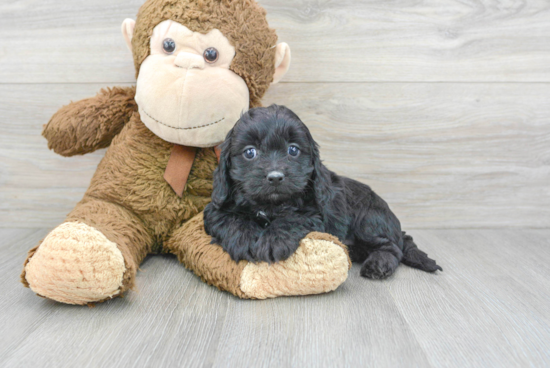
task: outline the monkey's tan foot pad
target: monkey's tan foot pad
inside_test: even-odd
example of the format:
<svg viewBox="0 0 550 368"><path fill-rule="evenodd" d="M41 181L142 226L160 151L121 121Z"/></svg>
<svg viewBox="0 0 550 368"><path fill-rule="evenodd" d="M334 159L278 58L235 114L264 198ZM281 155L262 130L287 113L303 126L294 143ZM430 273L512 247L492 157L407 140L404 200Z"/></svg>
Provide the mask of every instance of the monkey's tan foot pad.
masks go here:
<svg viewBox="0 0 550 368"><path fill-rule="evenodd" d="M121 252L114 243L109 240L99 231L85 224L77 222L68 222L60 225L51 232L47 236L39 246L29 252L29 257L26 262L22 277L24 282L38 295L64 303L82 305L111 298L119 294L123 284L123 277L126 270L124 258Z"/></svg>
<svg viewBox="0 0 550 368"><path fill-rule="evenodd" d="M314 232L309 234L302 240L298 249L291 257L284 261L270 265L266 263L247 263L242 272L239 286L246 298L263 299L284 296L304 295L324 293L332 291L342 284L347 278L351 263L346 246L339 242L336 237L323 233Z"/></svg>

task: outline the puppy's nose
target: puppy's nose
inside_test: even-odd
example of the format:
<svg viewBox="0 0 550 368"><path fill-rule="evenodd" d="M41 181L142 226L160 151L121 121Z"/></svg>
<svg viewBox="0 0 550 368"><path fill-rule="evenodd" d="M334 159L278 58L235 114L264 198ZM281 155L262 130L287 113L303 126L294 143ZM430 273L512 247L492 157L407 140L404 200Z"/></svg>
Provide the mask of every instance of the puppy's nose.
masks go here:
<svg viewBox="0 0 550 368"><path fill-rule="evenodd" d="M273 171L269 173L268 172L267 179L271 185L279 185L283 180L284 182L285 175L281 172L277 171Z"/></svg>

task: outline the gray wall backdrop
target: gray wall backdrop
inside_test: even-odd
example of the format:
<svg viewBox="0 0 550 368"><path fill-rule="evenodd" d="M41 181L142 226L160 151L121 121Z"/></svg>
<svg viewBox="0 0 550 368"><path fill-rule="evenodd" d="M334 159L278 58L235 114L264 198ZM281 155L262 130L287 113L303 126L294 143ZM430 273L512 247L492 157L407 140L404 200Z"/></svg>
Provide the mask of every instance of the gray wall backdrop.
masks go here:
<svg viewBox="0 0 550 368"><path fill-rule="evenodd" d="M550 3L546 1L505 1L261 0L272 27L277 29L280 40L290 43L293 58L290 72L280 84L271 88L264 102L288 105L308 124L319 143L325 163L333 170L369 184L390 203L406 228L550 227ZM142 0L63 0L41 1L24 0L0 2L0 180L0 227L52 227L58 224L82 196L104 152L66 159L48 151L40 129L61 105L95 94L102 87L135 83L132 60L120 33L120 23L127 17L134 18Z"/></svg>

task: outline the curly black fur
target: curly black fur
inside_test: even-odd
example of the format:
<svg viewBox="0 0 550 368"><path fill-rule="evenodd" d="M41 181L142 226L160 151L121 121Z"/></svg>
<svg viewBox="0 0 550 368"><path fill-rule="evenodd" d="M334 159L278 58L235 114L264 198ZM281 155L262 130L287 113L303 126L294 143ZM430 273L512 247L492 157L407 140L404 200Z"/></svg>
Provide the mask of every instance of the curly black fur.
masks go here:
<svg viewBox="0 0 550 368"><path fill-rule="evenodd" d="M401 231L400 223L384 201L366 185L331 172L321 162L317 144L313 139L308 129L292 111L283 106L272 105L266 108L255 108L248 111L228 134L222 148L219 167L214 174L214 188L211 202L204 210L205 231L214 238L211 242L220 244L235 260L277 262L288 258L298 248L300 240L311 231L327 232L338 237L348 246L351 259L356 262L362 262L361 275L372 278L384 278L392 275L400 262L430 272L443 269L415 246L412 238ZM253 147L258 155L252 159L245 157L244 152ZM289 146L299 147L299 154L295 156L290 155Z"/></svg>

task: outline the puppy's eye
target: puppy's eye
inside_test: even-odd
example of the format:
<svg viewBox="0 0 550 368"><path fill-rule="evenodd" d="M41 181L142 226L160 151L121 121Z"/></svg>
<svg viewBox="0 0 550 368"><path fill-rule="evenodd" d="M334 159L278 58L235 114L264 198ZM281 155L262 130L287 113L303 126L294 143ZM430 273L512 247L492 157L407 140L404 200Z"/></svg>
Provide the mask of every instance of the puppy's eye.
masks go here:
<svg viewBox="0 0 550 368"><path fill-rule="evenodd" d="M217 61L219 57L218 49L211 47L209 48L208 48L204 51L203 56L206 62L209 63L213 63Z"/></svg>
<svg viewBox="0 0 550 368"><path fill-rule="evenodd" d="M174 40L170 38L167 38L163 40L163 51L167 54L171 54L175 51L176 47L176 44Z"/></svg>
<svg viewBox="0 0 550 368"><path fill-rule="evenodd" d="M249 148L244 151L243 155L246 159L250 160L254 159L257 155L257 152L255 148Z"/></svg>
<svg viewBox="0 0 550 368"><path fill-rule="evenodd" d="M294 146L289 146L288 149L288 154L294 157L298 156L300 152L300 149L298 147Z"/></svg>

